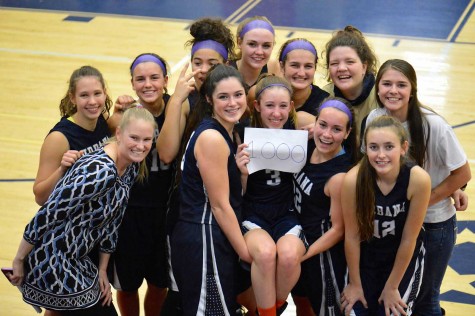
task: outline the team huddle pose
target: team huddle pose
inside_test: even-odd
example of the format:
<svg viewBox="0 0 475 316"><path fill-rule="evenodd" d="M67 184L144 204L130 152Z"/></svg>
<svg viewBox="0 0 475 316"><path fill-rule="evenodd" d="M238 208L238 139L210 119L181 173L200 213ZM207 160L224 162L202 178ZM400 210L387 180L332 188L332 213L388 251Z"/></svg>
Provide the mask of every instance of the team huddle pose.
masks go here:
<svg viewBox="0 0 475 316"><path fill-rule="evenodd" d="M180 73L173 95L167 94L168 72L167 62L154 52L137 55L130 67L131 83L136 96L120 95L113 106L100 71L88 65L74 71L60 106L61 119L45 137L34 187L35 199L41 207L26 227L8 277L13 285L20 286L25 302L46 309L46 315L118 315L112 300L111 286L115 287L121 316L139 315L140 301L138 291L145 279L147 285L143 308L146 315L180 316L209 315L282 315L291 294L299 316L326 315L442 315L439 296L441 284L455 243L456 211L467 209L468 196L461 190L471 178L468 160L449 123L418 100L416 70L405 60L389 59L378 69L376 56L361 31L352 26L336 31L325 46L324 55L329 84L321 88L313 84L319 57L314 44L303 38L290 39L282 45L276 59L271 58L275 42L275 29L266 17L256 16L239 23L235 38L222 19L202 18L190 26L191 73L187 64ZM248 165L253 159L245 142L245 127L308 131L307 157L302 169L295 173L269 169L249 173Z"/></svg>

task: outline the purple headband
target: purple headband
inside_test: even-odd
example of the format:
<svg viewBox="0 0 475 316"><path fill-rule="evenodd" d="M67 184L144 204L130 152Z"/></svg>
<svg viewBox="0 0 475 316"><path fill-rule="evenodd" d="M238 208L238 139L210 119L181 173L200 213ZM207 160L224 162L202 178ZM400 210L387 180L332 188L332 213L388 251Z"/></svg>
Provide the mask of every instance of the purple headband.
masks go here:
<svg viewBox="0 0 475 316"><path fill-rule="evenodd" d="M299 49L307 50L316 56L317 52L315 48L310 42L303 40L297 40L290 42L285 48L282 53L282 55L280 61L284 61L287 54L294 50Z"/></svg>
<svg viewBox="0 0 475 316"><path fill-rule="evenodd" d="M164 74L165 77L167 74L166 68L162 61L158 58L157 57L150 54L144 54L137 58L136 59L133 63L131 67L131 72L133 73L134 70L138 64L145 62L153 62L159 65L161 68Z"/></svg>
<svg viewBox="0 0 475 316"><path fill-rule="evenodd" d="M352 119L353 119L351 112L347 106L342 102L338 100L329 100L325 102L318 108L318 113L320 114L322 109L327 108L335 108L343 112L348 116L350 124L351 127L352 123Z"/></svg>
<svg viewBox="0 0 475 316"><path fill-rule="evenodd" d="M254 29L265 29L269 31L274 35L275 35L274 28L267 22L263 20L252 20L243 27L239 35L241 39L242 39L245 34L250 31Z"/></svg>
<svg viewBox="0 0 475 316"><path fill-rule="evenodd" d="M292 95L292 91L284 84L280 83L273 83L275 84L270 84L262 89L262 90L257 93L255 99L257 100L262 93L262 92L271 87L282 87L289 91L290 95Z"/></svg>
<svg viewBox="0 0 475 316"><path fill-rule="evenodd" d="M224 45L216 41L212 40L204 40L206 41L201 41L194 43L192 47L191 53L192 57L196 52L197 51L201 49L211 49L215 51L221 55L225 61L229 60L228 59L228 52Z"/></svg>

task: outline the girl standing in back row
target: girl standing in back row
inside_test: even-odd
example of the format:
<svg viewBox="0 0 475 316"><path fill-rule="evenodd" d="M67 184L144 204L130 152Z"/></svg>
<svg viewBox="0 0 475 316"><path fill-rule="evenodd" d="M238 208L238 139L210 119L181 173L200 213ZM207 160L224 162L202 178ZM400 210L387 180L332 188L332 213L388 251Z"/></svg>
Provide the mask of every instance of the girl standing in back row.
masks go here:
<svg viewBox="0 0 475 316"><path fill-rule="evenodd" d="M370 111L377 107L377 101L374 93L375 77L377 70L377 59L375 54L363 35L359 30L352 26L347 26L342 30L337 31L325 46L325 52L328 74L328 78L332 82L322 88L327 92L334 96L343 98L350 102L354 110L357 135L359 139L364 129L365 120Z"/></svg>
<svg viewBox="0 0 475 316"><path fill-rule="evenodd" d="M131 190L127 208L119 230L119 239L116 251L113 255L114 269L114 280L113 284L117 291L117 302L122 316L138 316L140 312L140 303L138 290L145 279L147 283L147 288L144 299L144 310L147 315L159 315L167 293L167 252L165 226L168 195L172 178L172 170L169 165L162 162L156 148L155 143L164 123L167 103L170 97L166 92L168 80L166 61L161 57L152 53L145 53L137 56L130 66L131 84L138 97L138 101L132 100L152 114L158 127L154 130L153 146L145 161L148 173L147 179L143 182L135 183Z"/></svg>

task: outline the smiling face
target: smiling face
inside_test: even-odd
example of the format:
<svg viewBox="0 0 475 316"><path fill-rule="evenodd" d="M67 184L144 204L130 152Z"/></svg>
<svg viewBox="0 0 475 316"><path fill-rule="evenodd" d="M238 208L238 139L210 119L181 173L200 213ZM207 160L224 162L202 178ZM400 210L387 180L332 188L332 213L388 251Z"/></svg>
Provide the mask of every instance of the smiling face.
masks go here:
<svg viewBox="0 0 475 316"><path fill-rule="evenodd" d="M316 69L315 56L310 51L302 49L295 49L287 54L285 62L281 62L281 68L284 76L291 84L294 91L298 90L302 90L309 87L313 82Z"/></svg>
<svg viewBox="0 0 475 316"><path fill-rule="evenodd" d="M121 161L125 162L127 164L134 162L141 162L148 154L151 149L153 143L154 127L152 123L143 119L133 118L122 130L119 126L116 131L116 135L118 146L118 150Z"/></svg>
<svg viewBox="0 0 475 316"><path fill-rule="evenodd" d="M388 68L382 75L378 85L378 96L381 102L391 115L397 118L402 122L406 121L412 88L408 78L399 71L391 68Z"/></svg>
<svg viewBox="0 0 475 316"><path fill-rule="evenodd" d="M330 52L328 61L330 78L338 89L340 89L347 100L354 100L362 93L363 87L363 80L367 69L367 65L363 64L355 49L348 46L337 46Z"/></svg>
<svg viewBox="0 0 475 316"><path fill-rule="evenodd" d="M408 145L407 140L402 144L395 127L383 127L379 128L372 128L366 132L366 154L371 165L376 171L379 178L392 177L396 177L399 172L401 160L401 157L405 155L407 151Z"/></svg>
<svg viewBox="0 0 475 316"><path fill-rule="evenodd" d="M217 64L223 64L224 62L223 57L219 53L212 49L203 48L196 51L192 57L191 61L192 71L200 69L201 71L194 76L195 82L196 87L199 89L204 81L207 73L211 67Z"/></svg>
<svg viewBox="0 0 475 316"><path fill-rule="evenodd" d="M227 78L220 80L216 85L211 97L208 101L213 107L213 117L220 122L222 126L232 128L239 120L244 113L247 107L245 89L239 80L235 77L227 77Z"/></svg>
<svg viewBox="0 0 475 316"><path fill-rule="evenodd" d="M98 78L94 76L86 76L80 78L76 83L74 95L70 95L71 102L76 105L77 111L75 118L77 121L81 121L85 120L89 121L98 119L105 107L106 95L104 88Z"/></svg>
<svg viewBox="0 0 475 316"><path fill-rule="evenodd" d="M242 63L244 63L250 67L256 69L260 69L266 65L272 53L273 48L274 44L274 36L269 30L257 28L249 31L245 33L243 38L238 38L238 45L241 50L242 54Z"/></svg>
<svg viewBox="0 0 475 316"><path fill-rule="evenodd" d="M293 102L291 100L290 92L286 88L277 86L264 89L259 97L259 99L254 102L255 110L259 113L263 127L279 129L282 128L289 118L290 112L293 106Z"/></svg>
<svg viewBox="0 0 475 316"><path fill-rule="evenodd" d="M162 68L155 62L144 62L139 64L134 68L131 83L132 81L132 87L143 105L149 105L151 106L158 102L161 102L164 90L167 87L168 77L164 76Z"/></svg>
<svg viewBox="0 0 475 316"><path fill-rule="evenodd" d="M316 150L321 154L330 158L335 157L342 148L342 143L349 135L350 131L347 127L349 123L349 118L343 111L330 107L326 107L321 110L315 124L314 133L314 138L316 146Z"/></svg>

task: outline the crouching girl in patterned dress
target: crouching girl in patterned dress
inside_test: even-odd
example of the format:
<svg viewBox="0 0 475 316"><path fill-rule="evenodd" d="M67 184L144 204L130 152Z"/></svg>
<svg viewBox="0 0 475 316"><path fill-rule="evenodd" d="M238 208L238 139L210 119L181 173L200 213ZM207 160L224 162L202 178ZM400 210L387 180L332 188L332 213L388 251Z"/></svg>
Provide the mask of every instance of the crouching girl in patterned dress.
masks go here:
<svg viewBox="0 0 475 316"><path fill-rule="evenodd" d="M126 111L116 132L116 140L97 151L83 156L70 168L56 186L48 199L26 227L17 253L13 261L13 273L9 277L13 285L21 286L23 298L27 303L51 310L61 311L61 315L117 315L112 302L112 295L106 269L110 254L116 249L117 234L127 203L130 188L137 178L142 179L145 175L141 163L150 150L156 125L153 116L146 109L134 108ZM100 253L99 268L92 262L88 255L95 245L99 245Z"/></svg>

